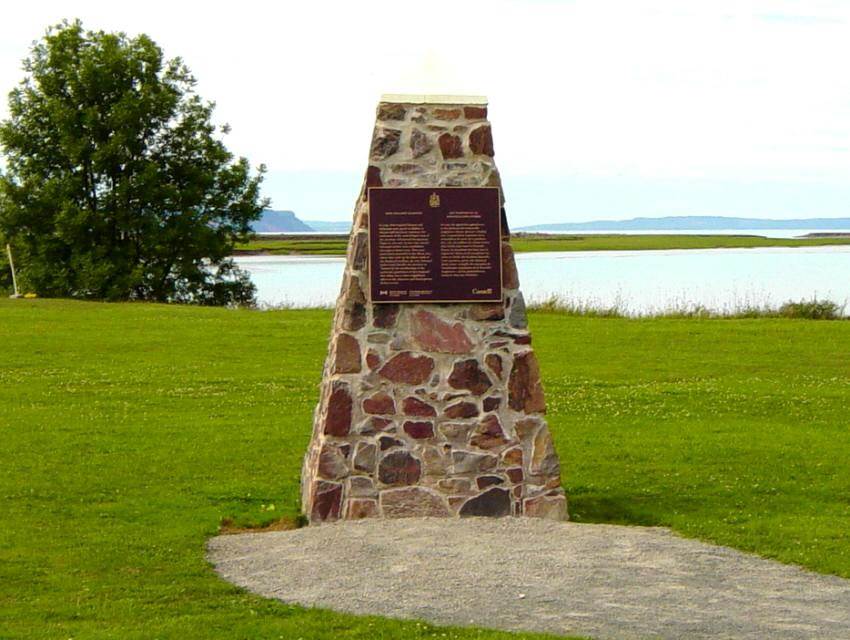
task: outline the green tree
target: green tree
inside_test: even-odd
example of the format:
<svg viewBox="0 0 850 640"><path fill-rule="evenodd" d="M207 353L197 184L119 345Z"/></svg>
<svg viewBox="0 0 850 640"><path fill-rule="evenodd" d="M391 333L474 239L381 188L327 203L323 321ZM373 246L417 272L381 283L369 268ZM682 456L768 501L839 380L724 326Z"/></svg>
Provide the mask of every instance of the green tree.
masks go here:
<svg viewBox="0 0 850 640"><path fill-rule="evenodd" d="M0 233L0 296L12 290L12 281L9 263L7 258L6 241Z"/></svg>
<svg viewBox="0 0 850 640"><path fill-rule="evenodd" d="M0 144L5 154L6 171L0 177L0 235L12 243L23 282L40 295L225 304L253 302L254 287L229 257L235 242L246 236L268 202L259 197L264 166L253 174L246 158L235 159L220 139L230 131L227 126L218 129L210 122L214 105L195 94L195 79L180 58L164 61L161 49L148 37L84 30L79 21L52 26L24 62L25 78L9 95L10 118L0 123Z"/></svg>

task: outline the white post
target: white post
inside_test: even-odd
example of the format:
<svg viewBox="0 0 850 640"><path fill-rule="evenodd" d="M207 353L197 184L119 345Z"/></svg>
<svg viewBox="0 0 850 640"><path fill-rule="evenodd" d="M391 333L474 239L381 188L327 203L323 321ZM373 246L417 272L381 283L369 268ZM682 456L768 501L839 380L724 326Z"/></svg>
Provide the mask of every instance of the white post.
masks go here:
<svg viewBox="0 0 850 640"><path fill-rule="evenodd" d="M15 271L12 253L10 244L7 243L6 247L10 266L12 274L14 293L12 297L16 298L20 297L18 290Z"/></svg>

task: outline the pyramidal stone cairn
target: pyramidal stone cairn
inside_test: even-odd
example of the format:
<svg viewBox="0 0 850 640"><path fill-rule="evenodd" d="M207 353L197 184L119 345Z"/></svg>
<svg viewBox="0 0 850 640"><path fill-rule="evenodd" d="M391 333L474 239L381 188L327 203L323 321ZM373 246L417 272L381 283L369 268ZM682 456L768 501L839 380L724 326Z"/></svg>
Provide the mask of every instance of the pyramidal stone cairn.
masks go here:
<svg viewBox="0 0 850 640"><path fill-rule="evenodd" d="M486 99L470 97L428 96L384 96L379 104L364 184L356 205L342 285L336 308L311 439L302 472L302 506L311 523L371 517L527 516L566 519L566 499L561 485L559 461L544 417L545 401L503 210ZM435 301L425 272L434 268L436 254L446 281L466 282L454 272L478 263L483 271L497 266L502 287L469 288L473 301ZM404 225L381 227L406 233L378 246L375 203L370 227L370 202L399 194L405 204L422 192L426 204L411 213L409 205L388 208ZM485 198L495 196L495 253L488 254L486 228L477 212L459 211L450 203L480 194ZM374 280L378 268L421 283L421 288L398 290L423 299L392 302L394 292ZM429 217L437 216L441 197L449 206L434 233L443 233L442 245L428 246ZM396 261L393 266L377 253L384 251ZM486 264L492 254L496 265Z"/></svg>

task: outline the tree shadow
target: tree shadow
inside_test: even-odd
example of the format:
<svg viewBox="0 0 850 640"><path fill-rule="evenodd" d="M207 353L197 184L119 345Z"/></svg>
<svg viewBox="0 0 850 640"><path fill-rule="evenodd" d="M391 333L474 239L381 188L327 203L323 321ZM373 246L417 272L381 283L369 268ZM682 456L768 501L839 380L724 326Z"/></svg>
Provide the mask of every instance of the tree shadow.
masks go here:
<svg viewBox="0 0 850 640"><path fill-rule="evenodd" d="M614 495L609 494L601 495L576 493L569 496L569 514L572 521L579 523L598 523L645 526L662 526L663 524L657 514L652 513L646 504L650 500L645 497L624 494Z"/></svg>

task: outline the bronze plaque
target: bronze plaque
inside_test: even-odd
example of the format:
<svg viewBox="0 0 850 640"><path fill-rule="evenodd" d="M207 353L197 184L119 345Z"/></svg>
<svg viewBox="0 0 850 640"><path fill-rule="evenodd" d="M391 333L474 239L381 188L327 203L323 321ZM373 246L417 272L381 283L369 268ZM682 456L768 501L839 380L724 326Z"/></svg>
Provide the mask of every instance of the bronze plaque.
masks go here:
<svg viewBox="0 0 850 640"><path fill-rule="evenodd" d="M377 188L369 188L369 229L370 287L371 301L375 303L404 302L483 302L502 301L500 195L497 187L471 188Z"/></svg>

